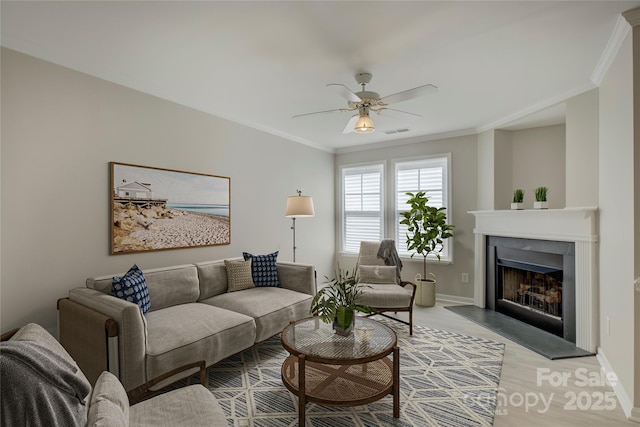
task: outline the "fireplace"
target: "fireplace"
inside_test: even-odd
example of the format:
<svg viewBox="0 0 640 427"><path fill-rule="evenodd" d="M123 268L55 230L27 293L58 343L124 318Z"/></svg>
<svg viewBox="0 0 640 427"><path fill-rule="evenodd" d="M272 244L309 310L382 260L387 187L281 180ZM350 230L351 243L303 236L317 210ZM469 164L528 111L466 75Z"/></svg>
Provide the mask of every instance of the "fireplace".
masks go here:
<svg viewBox="0 0 640 427"><path fill-rule="evenodd" d="M510 316L563 338L575 344L575 300L574 296L575 256L574 243L494 236L487 236L486 263L487 278L486 294L487 308Z"/></svg>
<svg viewBox="0 0 640 427"><path fill-rule="evenodd" d="M516 293L523 283L523 293L532 292L538 295L525 294L525 306L533 298L531 307L524 309L535 315L541 315L552 324L557 323L555 317L562 319L562 337L574 343L577 347L595 354L597 348L599 316L598 310L597 221L597 208L585 207L535 210L493 210L469 212L475 216L475 235L474 306L496 310L496 288L490 285L498 274L517 274L524 275L523 281L507 276L508 280L516 280ZM553 292L552 279L561 282L561 304L554 313L554 307L545 306L546 314L540 301L542 294L551 291L549 297ZM503 288L500 305L512 306L514 301L509 301L509 288L505 299ZM503 238L515 238L515 244L507 243L504 249L497 250ZM543 274L545 284L549 283L550 287L532 290L543 279L535 274ZM529 260L518 257L523 254L534 258ZM497 261L500 257L504 268L498 267ZM527 273L534 283L526 282ZM507 268L525 271L516 273ZM557 271L561 265L562 275ZM562 255L562 263L557 256ZM491 256L492 264L487 261ZM537 272L538 267L545 269ZM507 256L502 255L506 249Z"/></svg>

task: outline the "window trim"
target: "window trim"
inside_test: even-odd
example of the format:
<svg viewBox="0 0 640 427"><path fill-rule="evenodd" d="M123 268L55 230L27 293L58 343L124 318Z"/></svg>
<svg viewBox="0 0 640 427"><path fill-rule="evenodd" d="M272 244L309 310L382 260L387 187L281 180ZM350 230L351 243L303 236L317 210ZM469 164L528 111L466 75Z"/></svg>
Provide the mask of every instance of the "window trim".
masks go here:
<svg viewBox="0 0 640 427"><path fill-rule="evenodd" d="M339 221L340 225L339 240L339 253L347 255L358 255L358 251L347 251L345 247L346 242L345 235L346 222L345 219L345 205L344 201L345 195L344 179L346 170L355 170L360 169L364 172L368 169L372 171L378 169L380 173L380 211L381 239L385 236L387 224L386 213L386 202L387 162L383 160L363 163L349 164L340 165L339 170L339 189L340 193L339 202Z"/></svg>
<svg viewBox="0 0 640 427"><path fill-rule="evenodd" d="M419 164L425 161L443 159L445 160L446 168L445 179L443 183L443 204L446 208L447 218L447 222L451 223L453 216L451 193L452 183L452 156L450 152L448 153L441 153L409 158L401 158L392 160L393 172L393 180L392 189L394 195L390 221L393 222L393 232L397 246L404 245L406 240L404 236L398 236L399 211L398 202L398 165L413 163ZM454 259L454 238L445 240L446 250L446 256L441 255L440 262L434 254L427 257L427 263L436 262L451 264ZM418 255L421 262L423 257L417 254L412 257L398 251L402 260L418 259Z"/></svg>

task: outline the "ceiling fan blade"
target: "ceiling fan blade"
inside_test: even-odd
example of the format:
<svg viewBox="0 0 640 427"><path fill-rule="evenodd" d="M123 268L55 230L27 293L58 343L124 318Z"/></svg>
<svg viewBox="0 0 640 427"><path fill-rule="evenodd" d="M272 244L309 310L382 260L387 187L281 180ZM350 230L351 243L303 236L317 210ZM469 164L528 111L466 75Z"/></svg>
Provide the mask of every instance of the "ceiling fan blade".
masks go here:
<svg viewBox="0 0 640 427"><path fill-rule="evenodd" d="M330 113L335 112L350 111L346 109L333 109L331 110L319 111L315 112L300 114L292 116L292 118L296 118L306 116L318 114Z"/></svg>
<svg viewBox="0 0 640 427"><path fill-rule="evenodd" d="M331 86L344 98L349 101L354 102L360 102L362 101L360 97L359 97L352 91L349 88L342 84L334 83L330 83L332 84L327 84L327 86Z"/></svg>
<svg viewBox="0 0 640 427"><path fill-rule="evenodd" d="M343 131L344 134L351 133L354 131L355 125L358 120L359 116L359 114L355 114L357 115L353 115L346 125Z"/></svg>
<svg viewBox="0 0 640 427"><path fill-rule="evenodd" d="M430 84L425 85L414 88L390 95L381 98L381 102L382 101L387 104L391 104L401 102L415 98L424 95L428 93L433 93L438 90L437 86Z"/></svg>

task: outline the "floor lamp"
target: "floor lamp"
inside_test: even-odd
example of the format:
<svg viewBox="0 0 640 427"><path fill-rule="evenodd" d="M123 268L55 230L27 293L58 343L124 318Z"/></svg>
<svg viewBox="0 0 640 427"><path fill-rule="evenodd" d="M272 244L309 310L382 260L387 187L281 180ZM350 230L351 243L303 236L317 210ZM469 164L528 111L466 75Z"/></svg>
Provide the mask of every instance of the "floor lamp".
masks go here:
<svg viewBox="0 0 640 427"><path fill-rule="evenodd" d="M312 217L315 215L313 201L310 196L302 196L300 189L295 191L299 194L296 196L289 196L287 200L285 216L292 218L293 223L291 228L293 231L293 262L295 262L296 245L295 232L296 218L301 217Z"/></svg>

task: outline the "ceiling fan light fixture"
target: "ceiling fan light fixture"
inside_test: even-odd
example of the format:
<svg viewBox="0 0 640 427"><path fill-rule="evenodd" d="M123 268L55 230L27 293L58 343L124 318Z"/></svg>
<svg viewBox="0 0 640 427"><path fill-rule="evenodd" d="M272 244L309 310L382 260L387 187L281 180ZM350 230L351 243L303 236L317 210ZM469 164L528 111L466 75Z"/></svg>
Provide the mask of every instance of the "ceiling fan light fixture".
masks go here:
<svg viewBox="0 0 640 427"><path fill-rule="evenodd" d="M365 109L361 109L360 116L358 120L355 125L354 130L355 133L363 133L361 134L371 133L375 131L375 127L373 122L369 116L368 117L368 113Z"/></svg>

